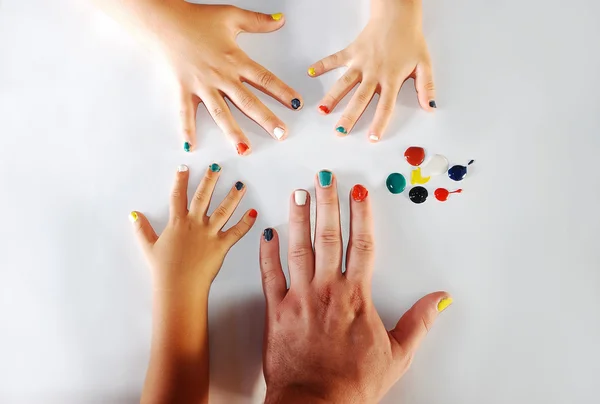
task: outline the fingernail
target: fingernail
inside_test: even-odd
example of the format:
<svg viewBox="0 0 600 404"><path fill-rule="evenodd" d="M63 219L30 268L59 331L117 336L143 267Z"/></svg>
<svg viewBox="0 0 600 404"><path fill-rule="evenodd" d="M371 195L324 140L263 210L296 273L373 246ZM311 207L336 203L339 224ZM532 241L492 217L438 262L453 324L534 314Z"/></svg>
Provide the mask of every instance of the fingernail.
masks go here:
<svg viewBox="0 0 600 404"><path fill-rule="evenodd" d="M131 223L133 223L137 221L139 217L137 213L138 212L132 211L129 215L129 219Z"/></svg>
<svg viewBox="0 0 600 404"><path fill-rule="evenodd" d="M327 170L323 170L318 173L319 182L320 186L324 188L331 186L332 180L332 172Z"/></svg>
<svg viewBox="0 0 600 404"><path fill-rule="evenodd" d="M266 242L268 242L272 240L273 238L273 230L272 228L268 228L264 230L263 235Z"/></svg>
<svg viewBox="0 0 600 404"><path fill-rule="evenodd" d="M374 142L377 142L379 140L379 136L375 134L370 134L369 137L370 140Z"/></svg>
<svg viewBox="0 0 600 404"><path fill-rule="evenodd" d="M359 184L357 184L352 188L351 195L354 201L358 202L362 202L363 201L367 198L368 194L368 190L363 186Z"/></svg>
<svg viewBox="0 0 600 404"><path fill-rule="evenodd" d="M249 213L249 216L252 218L257 218L258 214L258 213L255 209L251 209Z"/></svg>
<svg viewBox="0 0 600 404"><path fill-rule="evenodd" d="M239 191L243 189L244 185L242 182L239 181L235 183L235 189Z"/></svg>
<svg viewBox="0 0 600 404"><path fill-rule="evenodd" d="M329 114L330 113L330 109L326 106L324 105L320 105L319 108L320 111L325 114Z"/></svg>
<svg viewBox="0 0 600 404"><path fill-rule="evenodd" d="M300 100L296 98L295 98L291 100L291 105L294 110L296 110L300 108L301 104Z"/></svg>
<svg viewBox="0 0 600 404"><path fill-rule="evenodd" d="M297 190L294 192L294 196L295 204L298 206L303 206L306 204L307 198L307 192L303 190Z"/></svg>
<svg viewBox="0 0 600 404"><path fill-rule="evenodd" d="M429 102L429 106L433 108L437 108L437 106L435 100L430 100Z"/></svg>
<svg viewBox="0 0 600 404"><path fill-rule="evenodd" d="M280 127L276 127L274 130L274 134L277 139L280 140L282 139L285 134L285 130L284 129Z"/></svg>
<svg viewBox="0 0 600 404"><path fill-rule="evenodd" d="M316 70L312 67L311 66L308 70L308 74L309 76L313 76L313 78L316 74Z"/></svg>
<svg viewBox="0 0 600 404"><path fill-rule="evenodd" d="M209 168L212 172L220 172L221 170L221 166L219 164L215 163L214 163L210 165Z"/></svg>
<svg viewBox="0 0 600 404"><path fill-rule="evenodd" d="M190 152L191 148L191 144L188 142L184 142L184 143L183 147L185 152Z"/></svg>
<svg viewBox="0 0 600 404"><path fill-rule="evenodd" d="M278 21L283 17L283 13L273 13L275 14L271 14L271 18L276 21Z"/></svg>
<svg viewBox="0 0 600 404"><path fill-rule="evenodd" d="M347 135L347 131L344 127L340 126L336 128L336 131L340 133L341 134Z"/></svg>
<svg viewBox="0 0 600 404"><path fill-rule="evenodd" d="M238 143L236 147L238 155L244 155L249 149L248 145L247 145L244 143Z"/></svg>
<svg viewBox="0 0 600 404"><path fill-rule="evenodd" d="M437 311L440 312L444 311L446 308L452 304L453 300L451 297L445 297L439 301L437 307Z"/></svg>
<svg viewBox="0 0 600 404"><path fill-rule="evenodd" d="M180 172L187 172L189 169L187 165L182 165L184 164L180 165L179 165L177 169L179 173Z"/></svg>

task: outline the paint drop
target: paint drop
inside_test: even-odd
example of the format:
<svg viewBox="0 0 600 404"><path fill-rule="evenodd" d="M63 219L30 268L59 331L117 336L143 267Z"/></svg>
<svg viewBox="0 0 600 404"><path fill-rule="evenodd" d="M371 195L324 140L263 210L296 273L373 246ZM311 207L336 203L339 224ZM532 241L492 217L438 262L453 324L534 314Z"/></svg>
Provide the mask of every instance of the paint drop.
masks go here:
<svg viewBox="0 0 600 404"><path fill-rule="evenodd" d="M416 204L419 204L424 203L428 196L428 192L426 188L419 186L415 186L417 187L412 188L409 193L409 197L412 202Z"/></svg>
<svg viewBox="0 0 600 404"><path fill-rule="evenodd" d="M430 158L426 164L422 166L422 172L423 176L428 177L440 175L446 173L448 170L449 164L448 160L444 155L436 154Z"/></svg>
<svg viewBox="0 0 600 404"><path fill-rule="evenodd" d="M411 183L412 185L419 184L426 184L430 179L429 175L426 177L422 176L421 168L419 167L418 167L412 171L411 174Z"/></svg>
<svg viewBox="0 0 600 404"><path fill-rule="evenodd" d="M467 174L467 166L469 165L473 164L475 160L471 160L466 166L458 165L453 166L449 171L448 169L448 174L449 178L455 181L460 181L464 179Z"/></svg>
<svg viewBox="0 0 600 404"><path fill-rule="evenodd" d="M402 174L398 173L393 173L388 176L386 181L386 185L389 191L393 194L398 194L404 191L406 187L406 179Z"/></svg>
<svg viewBox="0 0 600 404"><path fill-rule="evenodd" d="M454 191L451 191L451 192L446 189L442 188L439 188L435 190L434 195L437 200L442 201L446 201L449 196L449 194L457 193L461 193L463 189L458 189Z"/></svg>
<svg viewBox="0 0 600 404"><path fill-rule="evenodd" d="M418 166L424 161L425 157L425 150L422 148L413 146L406 149L404 156L406 160L410 165L414 166Z"/></svg>

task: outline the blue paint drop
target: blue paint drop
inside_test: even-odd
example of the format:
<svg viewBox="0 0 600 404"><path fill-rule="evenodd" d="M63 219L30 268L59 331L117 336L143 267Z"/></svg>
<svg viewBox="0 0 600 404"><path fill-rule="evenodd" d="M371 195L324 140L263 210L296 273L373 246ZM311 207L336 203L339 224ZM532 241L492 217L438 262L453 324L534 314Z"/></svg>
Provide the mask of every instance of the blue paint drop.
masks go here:
<svg viewBox="0 0 600 404"><path fill-rule="evenodd" d="M464 179L467 174L467 166L471 164L474 163L474 160L471 160L466 167L461 165L456 165L452 167L448 170L448 174L449 178L455 181L460 181Z"/></svg>

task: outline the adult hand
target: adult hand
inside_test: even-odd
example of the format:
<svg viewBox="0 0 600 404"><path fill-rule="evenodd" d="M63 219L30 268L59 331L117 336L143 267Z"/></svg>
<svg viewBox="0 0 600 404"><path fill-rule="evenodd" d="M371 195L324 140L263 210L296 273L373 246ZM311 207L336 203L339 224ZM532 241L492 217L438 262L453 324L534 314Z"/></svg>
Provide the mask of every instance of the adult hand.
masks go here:
<svg viewBox="0 0 600 404"><path fill-rule="evenodd" d="M381 139L387 127L395 107L397 94L406 79L410 77L414 79L419 103L424 110L431 111L436 107L431 62L425 39L422 32L422 17L421 0L371 0L371 17L367 25L355 41L347 48L325 58L309 67L308 74L314 78L342 66L348 66L347 70L320 102L319 111L327 115L360 82L358 88L335 127L336 133L341 136L348 135L370 102L376 92L380 95L375 115L368 132L369 140L374 143Z"/></svg>
<svg viewBox="0 0 600 404"><path fill-rule="evenodd" d="M311 240L310 215L310 199L306 191L297 190L290 204L288 264L291 284L287 290L279 254L279 237L273 229L266 229L260 246L260 262L263 285L267 306L267 316L264 345L264 370L267 386L267 403L374 403L381 399L391 386L406 372L418 347L440 312L453 301L446 292L432 293L422 298L402 316L393 330L386 330L373 304L371 292L371 280L374 263L374 236L370 200L367 190L358 184L352 189L350 201L351 215L350 239L347 250L346 271L342 274L342 255L343 249L336 181L331 172L321 171L316 180L317 216L314 249Z"/></svg>

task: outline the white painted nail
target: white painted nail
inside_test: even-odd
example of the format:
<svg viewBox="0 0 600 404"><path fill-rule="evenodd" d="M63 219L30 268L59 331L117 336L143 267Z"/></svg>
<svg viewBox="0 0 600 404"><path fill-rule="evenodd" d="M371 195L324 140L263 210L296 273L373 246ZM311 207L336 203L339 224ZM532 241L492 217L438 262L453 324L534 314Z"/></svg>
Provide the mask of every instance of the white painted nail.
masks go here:
<svg viewBox="0 0 600 404"><path fill-rule="evenodd" d="M183 165L179 165L177 169L179 173L180 172L187 172L189 168L187 167L189 166L185 165L181 164Z"/></svg>
<svg viewBox="0 0 600 404"><path fill-rule="evenodd" d="M284 129L280 127L276 127L274 130L274 134L275 136L278 140L283 139L281 138L285 135L285 131Z"/></svg>
<svg viewBox="0 0 600 404"><path fill-rule="evenodd" d="M378 141L379 139L379 137L375 134L371 134L370 136L369 134L369 139L373 141Z"/></svg>
<svg viewBox="0 0 600 404"><path fill-rule="evenodd" d="M299 206L303 206L306 204L307 198L307 192L303 190L296 190L294 193L294 197L296 205Z"/></svg>

